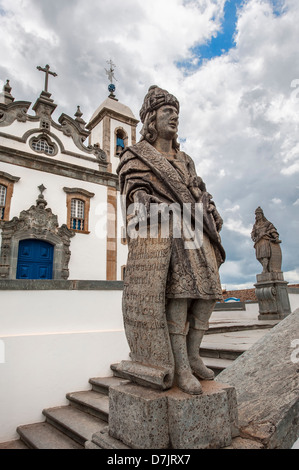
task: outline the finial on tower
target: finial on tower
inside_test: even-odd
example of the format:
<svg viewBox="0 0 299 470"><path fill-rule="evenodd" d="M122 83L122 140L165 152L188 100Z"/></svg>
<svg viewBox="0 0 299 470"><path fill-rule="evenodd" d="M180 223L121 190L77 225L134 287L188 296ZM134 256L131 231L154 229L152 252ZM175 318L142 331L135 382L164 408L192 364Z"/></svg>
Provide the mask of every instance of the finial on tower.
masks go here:
<svg viewBox="0 0 299 470"><path fill-rule="evenodd" d="M80 126L80 127L84 129L86 124L86 123L82 117L83 115L83 113L82 113L79 105L77 105L77 110L75 114L74 113L75 119L75 120Z"/></svg>
<svg viewBox="0 0 299 470"><path fill-rule="evenodd" d="M38 194L38 199L36 200L36 204L39 208L43 209L47 206L47 202L44 198L43 192L47 189L43 184L42 184L38 186L38 188L40 192L39 196Z"/></svg>
<svg viewBox="0 0 299 470"><path fill-rule="evenodd" d="M3 87L3 91L0 95L0 103L9 104L13 102L14 101L14 97L11 94L12 87L11 87L8 78L6 82L6 83Z"/></svg>
<svg viewBox="0 0 299 470"><path fill-rule="evenodd" d="M108 90L110 93L109 98L116 99L114 92L115 92L116 88L113 82L113 80L117 81L117 80L114 75L114 71L116 66L113 63L111 59L110 60L106 62L110 65L110 69L109 70L105 69L107 75L110 83L108 86Z"/></svg>

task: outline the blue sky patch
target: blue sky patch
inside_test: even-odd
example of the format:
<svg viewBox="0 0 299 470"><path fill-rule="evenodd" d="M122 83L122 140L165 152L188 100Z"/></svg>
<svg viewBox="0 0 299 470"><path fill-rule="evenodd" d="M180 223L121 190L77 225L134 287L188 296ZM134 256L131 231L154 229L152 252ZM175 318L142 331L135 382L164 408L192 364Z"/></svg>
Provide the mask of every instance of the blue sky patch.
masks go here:
<svg viewBox="0 0 299 470"><path fill-rule="evenodd" d="M191 50L192 57L186 60L178 61L176 65L184 70L186 74L191 73L200 67L204 60L209 60L215 57L219 57L227 52L236 45L235 40L236 26L238 18L238 12L240 8L251 0L227 0L224 7L224 13L221 28L215 37L212 37L210 41L206 44L194 46ZM272 6L272 11L275 16L279 16L283 14L285 10L285 0L269 0L269 2Z"/></svg>
<svg viewBox="0 0 299 470"><path fill-rule="evenodd" d="M192 52L197 56L199 56L201 60L206 59L210 59L217 56L220 56L228 51L235 46L235 42L234 38L236 29L237 17L237 10L244 2L244 0L228 0L225 4L224 11L224 15L222 23L221 28L216 37L211 38L208 44L194 47Z"/></svg>
<svg viewBox="0 0 299 470"><path fill-rule="evenodd" d="M284 13L285 9L285 0L270 0L270 2L272 5L273 14L276 16L280 16Z"/></svg>
<svg viewBox="0 0 299 470"><path fill-rule="evenodd" d="M184 68L186 73L191 72L198 68L202 63L203 60L219 56L225 53L235 46L235 42L234 38L236 29L237 17L237 9L242 6L245 0L227 0L224 7L224 13L220 31L206 44L196 46L191 49L192 58L185 61L180 61L176 63L179 68ZM193 61L196 57L198 60Z"/></svg>

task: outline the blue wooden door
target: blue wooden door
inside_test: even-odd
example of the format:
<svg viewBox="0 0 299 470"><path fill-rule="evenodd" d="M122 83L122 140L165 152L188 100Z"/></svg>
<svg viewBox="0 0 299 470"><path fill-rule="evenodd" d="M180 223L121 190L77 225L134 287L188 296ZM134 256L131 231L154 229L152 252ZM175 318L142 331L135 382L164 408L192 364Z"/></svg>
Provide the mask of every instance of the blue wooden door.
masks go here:
<svg viewBox="0 0 299 470"><path fill-rule="evenodd" d="M52 279L53 267L53 260L54 246L51 244L42 240L30 239L19 241L19 244L17 270L16 279Z"/></svg>

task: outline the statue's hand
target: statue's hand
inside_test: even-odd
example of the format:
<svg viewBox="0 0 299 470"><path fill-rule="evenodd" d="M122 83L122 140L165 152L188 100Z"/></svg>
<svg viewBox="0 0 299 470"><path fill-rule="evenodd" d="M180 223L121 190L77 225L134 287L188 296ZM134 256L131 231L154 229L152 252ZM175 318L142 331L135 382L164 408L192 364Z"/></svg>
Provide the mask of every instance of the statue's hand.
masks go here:
<svg viewBox="0 0 299 470"><path fill-rule="evenodd" d="M143 190L140 190L135 192L133 197L134 199L134 203L136 207L140 220L145 220L145 218L149 217L150 213L150 205L155 203L155 204L159 203L158 204L162 202L159 198L150 194Z"/></svg>
<svg viewBox="0 0 299 470"><path fill-rule="evenodd" d="M215 207L215 210L212 212L215 222L218 233L222 228L223 224L223 220L216 209Z"/></svg>
<svg viewBox="0 0 299 470"><path fill-rule="evenodd" d="M213 216L216 226L217 231L218 231L219 233L222 228L223 224L223 220L220 215L216 208L214 201L212 201L212 197L209 193L208 195L209 199L208 212L209 213Z"/></svg>

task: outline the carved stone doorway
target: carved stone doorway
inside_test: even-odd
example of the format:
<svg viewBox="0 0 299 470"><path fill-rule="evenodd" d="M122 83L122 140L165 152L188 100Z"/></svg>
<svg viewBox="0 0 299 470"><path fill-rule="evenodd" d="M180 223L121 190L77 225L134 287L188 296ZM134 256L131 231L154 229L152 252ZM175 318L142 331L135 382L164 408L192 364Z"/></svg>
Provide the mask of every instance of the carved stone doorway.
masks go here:
<svg viewBox="0 0 299 470"><path fill-rule="evenodd" d="M2 222L2 239L0 263L0 277L8 279L16 279L19 254L19 245L21 241L40 240L53 246L53 254L52 279L68 279L69 275L69 271L68 266L71 253L69 248L70 244L70 239L76 234L64 224L59 227L57 216L53 214L51 209L46 207L47 204L42 193L46 188L43 185L39 186L40 192L36 204L25 210L20 213L19 217L15 217L11 220L6 222Z"/></svg>

